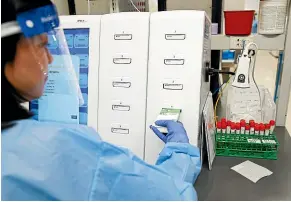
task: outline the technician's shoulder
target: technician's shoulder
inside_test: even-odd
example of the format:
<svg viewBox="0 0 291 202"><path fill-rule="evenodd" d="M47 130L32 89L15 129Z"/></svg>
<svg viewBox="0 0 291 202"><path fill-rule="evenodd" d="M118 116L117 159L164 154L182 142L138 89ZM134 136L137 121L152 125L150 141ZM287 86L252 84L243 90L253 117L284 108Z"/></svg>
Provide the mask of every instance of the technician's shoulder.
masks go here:
<svg viewBox="0 0 291 202"><path fill-rule="evenodd" d="M37 137L41 139L45 139L47 140L56 136L62 135L64 137L68 136L66 135L79 136L91 140L96 141L100 140L100 137L96 131L92 128L83 125L71 124L66 124L47 122L40 122L33 120L22 120L16 122L10 127L6 129L2 130L2 139L7 140L7 139L24 138L33 138Z"/></svg>
<svg viewBox="0 0 291 202"><path fill-rule="evenodd" d="M92 129L85 126L48 123L44 123L31 120L18 121L14 126L2 131L2 168L1 172L2 178L2 200L13 200L17 201L22 200L73 200L87 200L90 193L92 179L95 173L101 146L103 143L97 133Z"/></svg>

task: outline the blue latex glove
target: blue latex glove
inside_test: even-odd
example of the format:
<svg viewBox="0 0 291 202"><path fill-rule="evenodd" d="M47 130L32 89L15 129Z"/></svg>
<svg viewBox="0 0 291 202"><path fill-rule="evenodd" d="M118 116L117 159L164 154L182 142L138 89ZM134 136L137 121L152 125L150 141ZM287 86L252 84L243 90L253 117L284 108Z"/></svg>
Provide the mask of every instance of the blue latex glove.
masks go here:
<svg viewBox="0 0 291 202"><path fill-rule="evenodd" d="M182 123L181 122L177 122L170 120L159 120L154 123L158 126L165 127L166 127L168 131L168 134L166 135L160 132L156 127L151 125L150 127L153 131L164 143L173 142L185 143L189 143L189 140L185 129Z"/></svg>

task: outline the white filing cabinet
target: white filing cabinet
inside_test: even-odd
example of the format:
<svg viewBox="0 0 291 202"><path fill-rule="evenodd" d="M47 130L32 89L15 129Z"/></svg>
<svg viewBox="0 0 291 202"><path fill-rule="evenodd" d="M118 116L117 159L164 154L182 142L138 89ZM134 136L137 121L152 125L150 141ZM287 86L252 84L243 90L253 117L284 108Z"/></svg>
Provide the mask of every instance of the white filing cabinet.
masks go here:
<svg viewBox="0 0 291 202"><path fill-rule="evenodd" d="M198 146L201 123L201 114L210 88L209 83L205 79L205 67L210 65L211 55L210 36L211 38L211 24L209 19L204 11L170 11L166 12L159 12L151 14L150 25L149 59L148 76L147 118L146 125L151 125L156 119L162 108L167 107L178 108L182 109L180 120L184 125L187 131L191 144ZM155 163L159 152L164 148L164 143L157 139L156 135L147 127L146 131L145 154L145 160L150 163Z"/></svg>
<svg viewBox="0 0 291 202"><path fill-rule="evenodd" d="M104 15L101 20L100 56L99 77L99 98L98 121L98 131L104 140L114 144L128 148L141 158L144 158L144 147L145 131L147 76L148 54L149 21L150 13L115 13L117 14Z"/></svg>

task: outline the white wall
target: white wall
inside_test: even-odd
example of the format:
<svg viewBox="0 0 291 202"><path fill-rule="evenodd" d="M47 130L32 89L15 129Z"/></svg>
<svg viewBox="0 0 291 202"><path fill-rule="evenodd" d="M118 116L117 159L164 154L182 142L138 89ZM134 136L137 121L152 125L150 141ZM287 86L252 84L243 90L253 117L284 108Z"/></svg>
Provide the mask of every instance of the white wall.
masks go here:
<svg viewBox="0 0 291 202"><path fill-rule="evenodd" d="M291 90L290 92L289 103L287 116L286 127L291 137Z"/></svg>
<svg viewBox="0 0 291 202"><path fill-rule="evenodd" d="M167 0L167 10L202 10L206 11L206 12L211 19L212 7L212 0ZM237 0L233 0L231 1L235 1Z"/></svg>
<svg viewBox="0 0 291 202"><path fill-rule="evenodd" d="M89 1L90 9L90 14L94 15L95 14L103 14L110 13L110 4L111 0L91 0ZM59 15L69 15L69 10L68 1L66 0L52 0L52 1L57 7L57 8ZM76 14L79 15L87 15L88 13L88 0L75 0Z"/></svg>
<svg viewBox="0 0 291 202"><path fill-rule="evenodd" d="M52 2L56 5L59 15L69 15L69 11L68 2L67 0L52 0Z"/></svg>
<svg viewBox="0 0 291 202"><path fill-rule="evenodd" d="M223 3L223 10L244 10L245 4L245 0L224 0Z"/></svg>
<svg viewBox="0 0 291 202"><path fill-rule="evenodd" d="M223 6L224 10L245 10L243 9L250 10L258 10L259 6L259 1L261 0L224 0L223 2Z"/></svg>
<svg viewBox="0 0 291 202"><path fill-rule="evenodd" d="M210 18L211 17L212 1L213 0L168 0L167 5L167 10L183 10L190 9L201 10L205 10ZM90 0L90 14L105 14L110 12L110 0ZM247 2L255 2L260 0L223 0L223 10L245 10ZM88 0L75 0L76 10L76 14L83 15L88 14ZM68 4L67 0L51 0L56 4L58 11L60 15L69 15L69 11ZM154 7L156 6L156 0L148 0L150 5ZM155 8L150 10L155 10Z"/></svg>
<svg viewBox="0 0 291 202"><path fill-rule="evenodd" d="M89 2L90 8L90 14L95 15L105 14L110 13L110 4L111 0L90 0L90 4ZM88 13L88 0L75 0L76 12L77 15L87 15Z"/></svg>
<svg viewBox="0 0 291 202"><path fill-rule="evenodd" d="M149 13L150 12L154 12L158 11L158 0L148 0Z"/></svg>

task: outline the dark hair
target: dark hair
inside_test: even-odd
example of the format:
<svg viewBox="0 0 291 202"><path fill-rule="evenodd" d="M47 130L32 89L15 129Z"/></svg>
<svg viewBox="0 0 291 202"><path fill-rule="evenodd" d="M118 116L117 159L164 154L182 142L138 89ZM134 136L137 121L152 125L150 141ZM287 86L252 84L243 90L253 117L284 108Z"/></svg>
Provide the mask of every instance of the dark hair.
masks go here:
<svg viewBox="0 0 291 202"><path fill-rule="evenodd" d="M20 33L12 36L1 38L1 97L1 129L5 128L11 125L13 121L23 119L29 118L32 114L21 106L21 103L25 101L19 94L15 88L10 84L5 75L5 67L7 63L13 62L16 52L16 48L21 36ZM2 0L1 5L2 3L1 10L1 24L7 22L16 20L16 13L14 8L8 0Z"/></svg>

